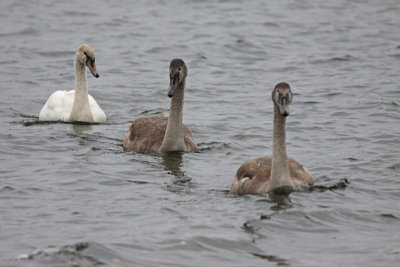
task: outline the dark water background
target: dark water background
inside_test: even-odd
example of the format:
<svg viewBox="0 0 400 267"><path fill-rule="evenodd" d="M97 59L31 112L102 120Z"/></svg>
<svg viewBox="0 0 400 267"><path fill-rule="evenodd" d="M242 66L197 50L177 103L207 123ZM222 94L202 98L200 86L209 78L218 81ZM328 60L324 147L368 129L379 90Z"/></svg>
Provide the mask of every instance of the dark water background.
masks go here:
<svg viewBox="0 0 400 267"><path fill-rule="evenodd" d="M0 8L0 266L301 266L398 266L400 258L400 6L398 1L141 1L21 1L1 0ZM241 163L248 159L270 154L272 149L272 107L270 93L274 85L281 81L290 82L295 94L287 127L288 154L303 164L313 173L317 186L308 192L294 192L287 198L264 195L236 197L228 192L230 180ZM124 152L121 145L123 137L133 119L144 114L167 113L169 105L167 94L169 61L175 57L184 58L189 69L183 119L198 143L199 153L161 154ZM52 91L74 89L73 61L75 51L81 43L89 43L95 50L99 79L88 76L88 89L108 116L106 125L77 125L61 123L37 123L38 113Z"/></svg>

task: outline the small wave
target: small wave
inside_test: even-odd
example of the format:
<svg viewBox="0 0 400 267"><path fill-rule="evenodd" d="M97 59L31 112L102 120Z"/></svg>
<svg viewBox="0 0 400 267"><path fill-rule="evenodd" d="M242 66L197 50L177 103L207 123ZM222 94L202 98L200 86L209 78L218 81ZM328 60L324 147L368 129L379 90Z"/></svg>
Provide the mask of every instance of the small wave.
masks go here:
<svg viewBox="0 0 400 267"><path fill-rule="evenodd" d="M209 151L220 150L225 150L230 148L232 147L228 144L223 142L210 142L208 143L199 143L197 144L198 150L197 152L201 153Z"/></svg>
<svg viewBox="0 0 400 267"><path fill-rule="evenodd" d="M20 35L24 36L28 35L32 35L38 32L38 31L31 27L29 27L20 31L7 33L0 33L0 37L7 37Z"/></svg>
<svg viewBox="0 0 400 267"><path fill-rule="evenodd" d="M328 58L320 59L316 59L311 61L312 64L327 64L337 62L343 62L357 60L357 58L350 55L346 55L344 56L337 56Z"/></svg>
<svg viewBox="0 0 400 267"><path fill-rule="evenodd" d="M263 259L268 260L270 262L276 263L279 266L290 266L289 262L286 260L282 258L272 255L267 255L255 253L253 253L253 256Z"/></svg>
<svg viewBox="0 0 400 267"><path fill-rule="evenodd" d="M21 124L24 126L28 126L26 127L30 126L41 125L51 124L51 122L47 122L37 120L33 121L20 121L16 123Z"/></svg>
<svg viewBox="0 0 400 267"><path fill-rule="evenodd" d="M277 23L271 22L265 22L264 21L263 26L269 27L273 27L277 28L281 26Z"/></svg>
<svg viewBox="0 0 400 267"><path fill-rule="evenodd" d="M96 13L90 12L74 11L64 11L63 13L68 16L75 16L88 17L92 17L97 15Z"/></svg>
<svg viewBox="0 0 400 267"><path fill-rule="evenodd" d="M314 101L303 101L302 103L306 105L310 105L319 104L322 102Z"/></svg>
<svg viewBox="0 0 400 267"><path fill-rule="evenodd" d="M230 198L234 197L238 197L237 196L231 193L229 189L210 189L206 191L208 195L209 194L215 194L216 196L229 197L227 198L232 197Z"/></svg>
<svg viewBox="0 0 400 267"><path fill-rule="evenodd" d="M341 117L339 118L347 117L351 115L351 113L343 111L336 111L338 112L331 113L331 115L329 116L336 117Z"/></svg>
<svg viewBox="0 0 400 267"><path fill-rule="evenodd" d="M328 93L327 96L329 96L329 97L342 95L342 93L340 92L331 92L333 93Z"/></svg>
<svg viewBox="0 0 400 267"><path fill-rule="evenodd" d="M16 191L15 190L13 187L9 186L4 186L4 187L0 189L0 193L8 192L12 191Z"/></svg>
<svg viewBox="0 0 400 267"><path fill-rule="evenodd" d="M137 184L142 184L140 185L145 184L150 184L150 182L146 181L132 180L126 180L126 182Z"/></svg>
<svg viewBox="0 0 400 267"><path fill-rule="evenodd" d="M63 264L63 266L96 266L112 264L117 264L122 262L121 257L111 250L99 244L88 242L81 242L74 244L61 247L50 246L47 248L38 250L32 253L19 255L16 259L21 260L26 260L42 262L52 265L61 266L58 264Z"/></svg>
<svg viewBox="0 0 400 267"><path fill-rule="evenodd" d="M389 166L389 169L396 170L400 170L400 163L396 163L396 164Z"/></svg>
<svg viewBox="0 0 400 267"><path fill-rule="evenodd" d="M104 263L90 256L84 255L81 253L89 247L89 243L85 242L80 242L82 243L77 243L73 245L67 245L63 247L59 248L55 247L50 247L43 249L41 249L29 254L23 254L18 256L18 260L42 260L46 259L46 258L52 262L74 262L74 264L79 265L83 264L89 266L93 266L100 265L104 264Z"/></svg>
<svg viewBox="0 0 400 267"><path fill-rule="evenodd" d="M3 65L10 64L14 65L20 62L16 60L10 60L12 59L8 60L0 61L0 65Z"/></svg>
<svg viewBox="0 0 400 267"><path fill-rule="evenodd" d="M356 58L349 55L346 55L342 57L333 57L327 60L332 61L348 61L356 59Z"/></svg>
<svg viewBox="0 0 400 267"><path fill-rule="evenodd" d="M33 118L38 119L38 116L35 116L28 114L21 113L11 108L11 111L12 109L14 115L19 117L28 118Z"/></svg>
<svg viewBox="0 0 400 267"><path fill-rule="evenodd" d="M140 113L139 115L155 115L162 114L167 112L166 110L159 108L154 109L146 110Z"/></svg>
<svg viewBox="0 0 400 267"><path fill-rule="evenodd" d="M399 105L399 104L393 101L390 103L394 106L398 107Z"/></svg>
<svg viewBox="0 0 400 267"><path fill-rule="evenodd" d="M153 47L145 51L145 52L150 54L155 53L161 53L166 50L169 50L164 47L156 46L154 47Z"/></svg>
<svg viewBox="0 0 400 267"><path fill-rule="evenodd" d="M315 185L313 186L308 189L310 191L316 191L321 192L337 190L344 190L350 183L348 179L346 178L342 178L344 179L341 179L337 182L331 185Z"/></svg>
<svg viewBox="0 0 400 267"><path fill-rule="evenodd" d="M383 213L385 214L380 214L381 217L385 219L394 220L399 220L399 218L394 215L390 213Z"/></svg>
<svg viewBox="0 0 400 267"><path fill-rule="evenodd" d="M36 54L41 56L53 58L65 56L69 56L74 54L70 52L72 51L37 51Z"/></svg>

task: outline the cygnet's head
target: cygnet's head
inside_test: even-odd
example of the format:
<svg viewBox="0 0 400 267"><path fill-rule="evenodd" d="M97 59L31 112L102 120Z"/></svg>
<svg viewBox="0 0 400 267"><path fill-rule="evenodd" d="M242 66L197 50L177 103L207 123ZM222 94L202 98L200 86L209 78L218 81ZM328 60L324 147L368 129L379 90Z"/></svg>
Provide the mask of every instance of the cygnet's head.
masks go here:
<svg viewBox="0 0 400 267"><path fill-rule="evenodd" d="M272 99L274 103L279 109L280 114L285 117L289 115L289 106L291 103L293 98L293 94L290 87L288 83L282 82L276 85L272 93Z"/></svg>
<svg viewBox="0 0 400 267"><path fill-rule="evenodd" d="M94 51L92 47L86 44L81 44L76 53L76 57L79 62L87 66L94 77L98 78L100 76L99 75L96 68L95 61Z"/></svg>
<svg viewBox="0 0 400 267"><path fill-rule="evenodd" d="M169 70L170 84L168 94L169 97L172 97L174 94L179 85L183 83L184 82L187 75L187 68L184 61L181 59L173 59L170 64Z"/></svg>

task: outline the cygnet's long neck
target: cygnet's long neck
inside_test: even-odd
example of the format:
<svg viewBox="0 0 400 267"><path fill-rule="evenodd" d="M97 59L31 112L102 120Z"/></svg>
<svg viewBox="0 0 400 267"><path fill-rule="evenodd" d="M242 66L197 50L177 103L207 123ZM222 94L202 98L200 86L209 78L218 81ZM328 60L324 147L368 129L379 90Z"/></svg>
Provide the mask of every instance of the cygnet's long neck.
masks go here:
<svg viewBox="0 0 400 267"><path fill-rule="evenodd" d="M167 127L166 131L161 148L161 152L174 151L185 151L184 133L183 128L182 120L183 108L184 96L185 80L183 80L178 86L173 97L171 98L171 102L169 112Z"/></svg>
<svg viewBox="0 0 400 267"><path fill-rule="evenodd" d="M286 152L286 148L285 133L286 135L285 125L286 117L281 115L278 107L274 103L274 118L273 141L273 150L271 172L269 191L277 188L286 186L293 187L293 184L291 180L289 171L288 160Z"/></svg>
<svg viewBox="0 0 400 267"><path fill-rule="evenodd" d="M75 93L73 105L70 116L69 121L80 121L93 122L93 118L89 103L86 72L85 65L83 64L75 57L74 65L75 71Z"/></svg>

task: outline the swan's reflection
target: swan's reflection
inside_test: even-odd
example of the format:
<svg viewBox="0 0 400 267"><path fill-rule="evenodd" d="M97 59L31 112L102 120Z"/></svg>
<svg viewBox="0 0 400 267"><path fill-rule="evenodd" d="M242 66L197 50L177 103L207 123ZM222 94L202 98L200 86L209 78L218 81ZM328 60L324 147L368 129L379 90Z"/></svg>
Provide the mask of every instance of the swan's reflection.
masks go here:
<svg viewBox="0 0 400 267"><path fill-rule="evenodd" d="M182 163L182 157L183 153L181 152L169 152L167 153L163 153L162 156L162 163L164 167L164 171L165 170L172 174L177 178L182 178L184 177L184 173L181 169Z"/></svg>
<svg viewBox="0 0 400 267"><path fill-rule="evenodd" d="M91 124L85 123L74 123L72 127L74 131L80 132L85 131L91 130L92 128Z"/></svg>
<svg viewBox="0 0 400 267"><path fill-rule="evenodd" d="M283 192L271 192L269 195L270 199L276 204L272 206L271 205L270 210L275 211L279 211L288 209L292 208L292 205L290 200L289 195L291 191L287 191Z"/></svg>
<svg viewBox="0 0 400 267"><path fill-rule="evenodd" d="M183 170L181 169L182 165L182 160L183 152L169 152L162 155L162 163L164 167L164 170L168 171L170 174L174 175L173 181L168 182L166 187L168 191L181 194L182 193L186 194L190 194L192 189L197 185L191 182L192 178L186 176Z"/></svg>
<svg viewBox="0 0 400 267"><path fill-rule="evenodd" d="M258 206L262 209L264 209L267 203L270 211L266 213L261 214L259 218L252 219L248 220L242 225L242 229L251 236L253 241L260 239L264 239L268 237L268 232L269 222L275 215L279 215L283 211L292 208L293 206L291 203L288 192L284 193L282 191L278 192L272 192L268 194L264 194L259 196L260 198L255 201L256 206ZM265 255L260 254L254 255L268 260L274 263L274 257L270 255ZM284 262L284 259L280 259L276 262Z"/></svg>
<svg viewBox="0 0 400 267"><path fill-rule="evenodd" d="M73 131L70 133L68 133L69 136L76 140L78 145L86 148L91 146L92 144L92 138L90 134L86 133L88 131L92 130L92 126L90 124L86 123L82 123L78 122L79 123L73 123L72 126ZM82 151L77 149L74 153L76 157L81 158L79 159L85 158L83 159L88 160L88 156L87 153L82 153Z"/></svg>

